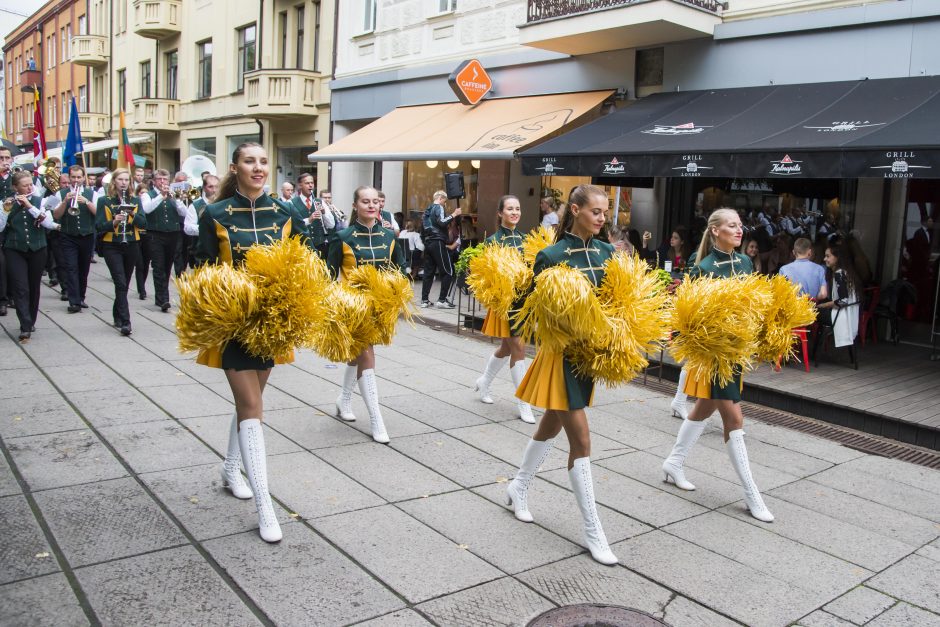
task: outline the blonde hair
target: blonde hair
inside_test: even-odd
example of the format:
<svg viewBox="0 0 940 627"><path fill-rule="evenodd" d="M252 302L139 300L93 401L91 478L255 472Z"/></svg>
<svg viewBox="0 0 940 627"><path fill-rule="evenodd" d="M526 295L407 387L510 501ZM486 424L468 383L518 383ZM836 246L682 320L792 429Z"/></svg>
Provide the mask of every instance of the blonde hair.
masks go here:
<svg viewBox="0 0 940 627"><path fill-rule="evenodd" d="M431 199L436 200L440 198L445 200L446 202L448 196L446 192L442 190L435 191Z"/></svg>
<svg viewBox="0 0 940 627"><path fill-rule="evenodd" d="M124 168L117 168L112 171L111 178L107 189L108 196L113 197L117 195L117 178L122 174L128 174L130 179L130 173L128 169ZM127 193L130 195L130 185L128 185Z"/></svg>
<svg viewBox="0 0 940 627"><path fill-rule="evenodd" d="M707 225L697 250L696 259L696 265L700 265L702 261L710 252L715 245L715 239L712 233L712 228L716 228L722 225L726 220L739 218L738 213L733 209L726 207L722 207L713 211L708 218Z"/></svg>

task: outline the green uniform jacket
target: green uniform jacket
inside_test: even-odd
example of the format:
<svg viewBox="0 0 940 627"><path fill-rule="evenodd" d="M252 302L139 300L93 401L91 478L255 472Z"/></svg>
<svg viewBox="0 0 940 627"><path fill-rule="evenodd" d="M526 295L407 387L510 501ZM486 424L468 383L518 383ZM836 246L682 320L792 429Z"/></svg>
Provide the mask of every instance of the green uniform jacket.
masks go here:
<svg viewBox="0 0 940 627"><path fill-rule="evenodd" d="M60 233L76 237L81 236L86 236L95 233L96 227L96 218L87 207L84 203L78 203L78 214L75 216L70 215L68 205L58 220L61 226ZM94 199L94 189L85 186L80 194L90 202ZM69 188L63 188L56 195L60 204L69 192Z"/></svg>
<svg viewBox="0 0 940 627"><path fill-rule="evenodd" d="M322 219L311 221L307 227L309 234L309 242L312 247L316 248L326 243L328 234L324 227ZM298 213L306 220L316 209L320 201L311 196L311 209L308 210L303 199L302 194L296 194L290 201Z"/></svg>
<svg viewBox="0 0 940 627"><path fill-rule="evenodd" d="M197 219L201 218L206 206L209 206L204 199L200 197L193 202L193 207L197 214Z"/></svg>
<svg viewBox="0 0 940 627"><path fill-rule="evenodd" d="M379 266L392 267L404 273L405 263L403 252L399 246L393 232L383 227L377 220L371 229L355 220L350 226L337 233L336 239L330 242L327 263L334 278L340 278L358 265L367 263Z"/></svg>
<svg viewBox="0 0 940 627"><path fill-rule="evenodd" d="M177 232L181 230L180 223L182 218L177 211L174 198L171 194L170 196L162 201L147 217L148 230L154 232ZM148 192L152 200L161 195L154 189Z"/></svg>
<svg viewBox="0 0 940 627"><path fill-rule="evenodd" d="M736 275L753 273L753 266L751 261L746 255L737 252L727 253L712 247L711 253L698 262L690 269L689 274L693 277L709 275L721 278L726 278Z"/></svg>
<svg viewBox="0 0 940 627"><path fill-rule="evenodd" d="M115 227L113 221L116 214L120 212L121 201L120 197L101 197L98 201L95 226L98 233L103 234L102 241L120 243L140 240L140 231L147 228L146 215L141 207L139 198L128 196L127 203L135 207L133 211L129 216L125 226L120 225Z"/></svg>
<svg viewBox="0 0 940 627"><path fill-rule="evenodd" d="M513 247L521 252L525 236L515 229L508 229L500 225L496 232L484 239L486 244L495 244Z"/></svg>
<svg viewBox="0 0 940 627"><path fill-rule="evenodd" d="M0 202L5 199L10 197L14 195L12 184L12 173L5 178L0 175Z"/></svg>
<svg viewBox="0 0 940 627"><path fill-rule="evenodd" d="M207 206L199 220L199 231L196 253L197 263L241 263L247 251L255 244L265 244L286 237L299 235L306 243L308 235L302 218L293 207L265 194L257 198L254 204L237 190L233 196Z"/></svg>
<svg viewBox="0 0 940 627"><path fill-rule="evenodd" d="M4 231L5 235L4 248L24 252L41 250L47 246L46 231L44 227L35 225L36 219L23 207L18 202L14 202L14 206L9 215ZM35 195L30 197L30 201L35 208L40 209L42 198Z"/></svg>

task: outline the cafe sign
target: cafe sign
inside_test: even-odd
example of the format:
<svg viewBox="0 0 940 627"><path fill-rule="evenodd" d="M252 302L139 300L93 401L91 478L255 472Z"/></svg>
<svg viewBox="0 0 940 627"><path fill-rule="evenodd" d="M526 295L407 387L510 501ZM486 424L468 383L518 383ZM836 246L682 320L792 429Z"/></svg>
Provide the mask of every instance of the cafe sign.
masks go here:
<svg viewBox="0 0 940 627"><path fill-rule="evenodd" d="M448 77L448 82L460 102L466 105L476 105L489 93L493 86L492 80L478 60L473 59L462 62Z"/></svg>

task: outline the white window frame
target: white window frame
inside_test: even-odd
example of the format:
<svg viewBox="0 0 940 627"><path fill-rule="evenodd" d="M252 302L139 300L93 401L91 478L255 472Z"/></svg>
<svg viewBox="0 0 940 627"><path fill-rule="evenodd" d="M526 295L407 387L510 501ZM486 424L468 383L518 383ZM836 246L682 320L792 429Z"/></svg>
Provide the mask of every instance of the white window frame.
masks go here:
<svg viewBox="0 0 940 627"><path fill-rule="evenodd" d="M437 0L438 6L438 14L446 14L455 12L457 7L457 0Z"/></svg>
<svg viewBox="0 0 940 627"><path fill-rule="evenodd" d="M78 106L79 112L84 113L88 113L88 90L87 85L80 85L79 88L79 93Z"/></svg>
<svg viewBox="0 0 940 627"><path fill-rule="evenodd" d="M364 0L363 9L363 34L375 32L377 16L377 4L376 0Z"/></svg>

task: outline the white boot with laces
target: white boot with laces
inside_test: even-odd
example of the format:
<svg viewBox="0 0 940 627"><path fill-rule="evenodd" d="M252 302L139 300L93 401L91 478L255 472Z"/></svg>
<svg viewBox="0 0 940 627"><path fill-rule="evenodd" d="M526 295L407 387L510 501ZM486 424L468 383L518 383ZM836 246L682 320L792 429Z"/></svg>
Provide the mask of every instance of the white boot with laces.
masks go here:
<svg viewBox="0 0 940 627"><path fill-rule="evenodd" d="M373 440L379 443L387 444L389 440L381 413L375 374L373 369L363 370L359 383L360 392L366 404L370 417Z"/></svg>
<svg viewBox="0 0 940 627"><path fill-rule="evenodd" d="M527 492L536 473L546 459L552 448L554 439L543 441L530 439L525 450L522 462L515 477L507 486L506 499L506 504L513 507L515 517L522 522L533 522L533 518L527 507Z"/></svg>
<svg viewBox="0 0 940 627"><path fill-rule="evenodd" d="M774 517L764 503L751 473L747 451L744 442L744 432L741 428L730 432L726 447L733 466L740 479L743 488L745 500L748 509L753 517L763 522L773 522Z"/></svg>
<svg viewBox="0 0 940 627"><path fill-rule="evenodd" d="M245 500L252 498L253 494L243 477L241 473L241 455L239 445L237 414L233 414L231 424L226 456L221 471L222 486L227 489L237 498Z"/></svg>
<svg viewBox="0 0 940 627"><path fill-rule="evenodd" d="M509 359L508 357L496 357L495 354L491 354L488 359L481 377L476 380L474 389L478 392L481 402L488 404L493 404L494 402L490 392L490 386L499 372Z"/></svg>
<svg viewBox="0 0 940 627"><path fill-rule="evenodd" d="M585 543L595 561L607 565L614 565L618 563L618 559L611 551L598 516L594 494L590 460L589 457L575 459L572 467L569 471L569 477L582 517Z"/></svg>
<svg viewBox="0 0 940 627"><path fill-rule="evenodd" d="M357 379L358 365L347 365L344 374L344 378L341 392L336 402L336 415L344 421L351 422L356 420L352 410L352 398L353 390L356 385Z"/></svg>
<svg viewBox="0 0 940 627"><path fill-rule="evenodd" d="M706 427L706 421L693 421L685 419L680 427L675 444L669 456L664 462L662 467L665 477L664 481L668 483L672 481L678 488L688 491L695 491L695 486L684 477L684 461Z"/></svg>
<svg viewBox="0 0 940 627"><path fill-rule="evenodd" d="M254 496L259 519L259 532L263 540L270 543L279 542L282 538L282 534L268 490L266 467L266 456L262 424L260 419L253 418L244 420L239 424L239 442L243 461Z"/></svg>
<svg viewBox="0 0 940 627"><path fill-rule="evenodd" d="M516 389L518 389L527 371L527 366L524 359L515 363L510 370L511 376ZM530 403L517 399L518 410L522 421L533 425L536 421L531 409Z"/></svg>

